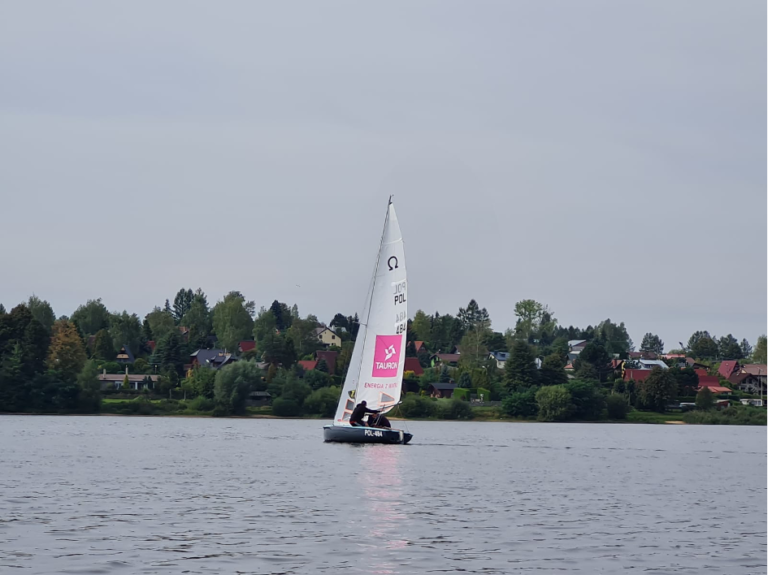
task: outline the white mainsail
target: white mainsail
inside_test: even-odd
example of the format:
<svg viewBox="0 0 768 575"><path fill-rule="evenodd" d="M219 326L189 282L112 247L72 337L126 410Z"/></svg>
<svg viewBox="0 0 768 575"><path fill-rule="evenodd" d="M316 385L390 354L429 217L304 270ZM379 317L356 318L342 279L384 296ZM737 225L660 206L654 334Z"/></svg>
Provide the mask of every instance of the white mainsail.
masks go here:
<svg viewBox="0 0 768 575"><path fill-rule="evenodd" d="M360 323L352 355L334 420L335 425L347 423L356 403L365 400L369 408L386 412L397 404L400 398L405 355L407 328L407 293L406 270L402 237L394 207L390 198L374 276Z"/></svg>

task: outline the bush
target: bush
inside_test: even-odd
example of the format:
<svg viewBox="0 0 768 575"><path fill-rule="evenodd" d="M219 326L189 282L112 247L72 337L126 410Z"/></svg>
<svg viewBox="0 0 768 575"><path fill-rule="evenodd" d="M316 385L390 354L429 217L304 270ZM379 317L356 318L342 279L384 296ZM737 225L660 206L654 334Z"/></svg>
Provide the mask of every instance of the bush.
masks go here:
<svg viewBox="0 0 768 575"><path fill-rule="evenodd" d="M404 417L411 418L427 418L434 414L435 410L435 402L428 398L419 396L415 394L407 394L406 397L400 405L400 411Z"/></svg>
<svg viewBox="0 0 768 575"><path fill-rule="evenodd" d="M626 397L618 394L611 394L606 399L606 406L609 419L618 420L626 419L629 408Z"/></svg>
<svg viewBox="0 0 768 575"><path fill-rule="evenodd" d="M465 388L455 388L453 394L453 398L462 401L468 401L470 397L470 390Z"/></svg>
<svg viewBox="0 0 768 575"><path fill-rule="evenodd" d="M451 420L471 420L474 416L471 406L466 402L456 398L452 398L451 400L438 405L437 414L439 418Z"/></svg>
<svg viewBox="0 0 768 575"><path fill-rule="evenodd" d="M766 409L755 407L740 407L732 406L720 411L697 411L689 412L683 415L683 422L694 424L744 425L766 425Z"/></svg>
<svg viewBox="0 0 768 575"><path fill-rule="evenodd" d="M477 388L477 399L480 400L480 396L482 395L483 396L482 401L486 402L491 400L491 391L485 388Z"/></svg>
<svg viewBox="0 0 768 575"><path fill-rule="evenodd" d="M709 388L705 387L700 390L696 396L695 403L697 409L704 411L714 408L715 400L714 396Z"/></svg>
<svg viewBox="0 0 768 575"><path fill-rule="evenodd" d="M272 408L272 413L277 416L282 417L289 417L301 415L301 407L295 399L279 397L273 401Z"/></svg>
<svg viewBox="0 0 768 575"><path fill-rule="evenodd" d="M306 413L318 414L327 417L333 417L337 406L340 395L340 389L335 387L317 389L304 400L303 408Z"/></svg>
<svg viewBox="0 0 768 575"><path fill-rule="evenodd" d="M595 420L600 418L605 404L605 399L601 392L592 382L576 380L573 380L564 386L571 395L572 410L571 417L584 420Z"/></svg>
<svg viewBox="0 0 768 575"><path fill-rule="evenodd" d="M536 401L536 388L530 388L526 390L511 393L503 400L502 409L505 414L514 417L532 417L537 416L538 408Z"/></svg>
<svg viewBox="0 0 768 575"><path fill-rule="evenodd" d="M261 383L261 371L254 362L244 361L239 362L225 366L215 373L214 394L216 405L221 407L229 413L240 414L245 412L247 398L252 385L255 387Z"/></svg>
<svg viewBox="0 0 768 575"><path fill-rule="evenodd" d="M571 395L565 386L557 385L553 386L546 386L538 390L535 397L538 408L538 419L542 421L562 421L568 419L572 413L573 407L571 400Z"/></svg>
<svg viewBox="0 0 768 575"><path fill-rule="evenodd" d="M194 399L188 402L187 405L188 409L195 411L205 412L213 410L215 406L215 402L207 397L199 396Z"/></svg>

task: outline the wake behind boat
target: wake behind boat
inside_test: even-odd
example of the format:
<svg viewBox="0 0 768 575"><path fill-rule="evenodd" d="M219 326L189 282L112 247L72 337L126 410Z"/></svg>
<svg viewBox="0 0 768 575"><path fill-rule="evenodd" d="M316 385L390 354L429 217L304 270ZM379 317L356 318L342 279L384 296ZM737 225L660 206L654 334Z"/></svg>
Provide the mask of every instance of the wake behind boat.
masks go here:
<svg viewBox="0 0 768 575"><path fill-rule="evenodd" d="M399 430L388 428L350 425L350 417L358 404L365 401L369 409L387 413L400 402L405 354L407 326L407 283L403 241L394 206L390 197L373 279L369 291L349 366L333 423L324 427L324 438L326 442L373 443L406 444L411 440L412 434Z"/></svg>

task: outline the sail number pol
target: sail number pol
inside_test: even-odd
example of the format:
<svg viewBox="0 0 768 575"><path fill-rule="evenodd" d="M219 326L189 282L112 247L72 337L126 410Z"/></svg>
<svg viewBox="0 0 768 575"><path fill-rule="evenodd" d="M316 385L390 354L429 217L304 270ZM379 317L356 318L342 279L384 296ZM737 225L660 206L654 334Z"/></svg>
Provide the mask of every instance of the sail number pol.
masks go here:
<svg viewBox="0 0 768 575"><path fill-rule="evenodd" d="M405 295L406 289L406 281L402 281L393 284L394 292L393 291L394 301L395 305L406 303L406 299Z"/></svg>

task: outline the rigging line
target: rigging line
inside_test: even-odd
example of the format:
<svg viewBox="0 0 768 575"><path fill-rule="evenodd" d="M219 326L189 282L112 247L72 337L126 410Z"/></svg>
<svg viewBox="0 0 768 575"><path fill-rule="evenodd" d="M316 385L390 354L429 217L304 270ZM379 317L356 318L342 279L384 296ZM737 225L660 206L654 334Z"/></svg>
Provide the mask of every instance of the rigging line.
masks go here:
<svg viewBox="0 0 768 575"><path fill-rule="evenodd" d="M374 292L375 292L376 274L378 270L381 256L381 250L383 245L383 241L385 236L390 213L389 207L391 204L391 196L390 196L387 207L387 211L381 237L372 283L369 296L367 317L366 318L366 327L363 339L357 377L355 387L355 398L357 398L357 392L359 388L360 376L362 371L363 355L368 333L368 327L371 311L371 304Z"/></svg>

